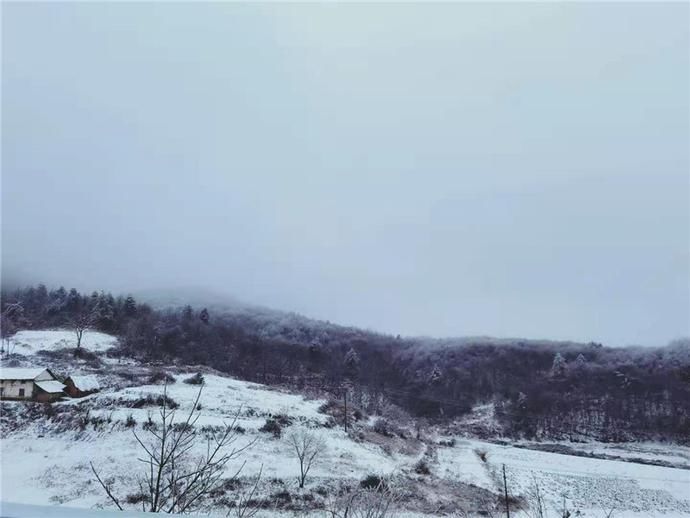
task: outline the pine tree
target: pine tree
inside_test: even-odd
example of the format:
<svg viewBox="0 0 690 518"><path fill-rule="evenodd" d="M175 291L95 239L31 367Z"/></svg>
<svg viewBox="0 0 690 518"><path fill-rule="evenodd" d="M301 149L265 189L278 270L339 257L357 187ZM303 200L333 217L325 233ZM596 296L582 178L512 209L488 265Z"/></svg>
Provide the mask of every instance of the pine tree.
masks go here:
<svg viewBox="0 0 690 518"><path fill-rule="evenodd" d="M566 362L562 355L558 352L555 356L553 362L551 371L553 375L560 376L565 373L566 366Z"/></svg>
<svg viewBox="0 0 690 518"><path fill-rule="evenodd" d="M136 315L137 309L136 302L134 298L130 295L125 298L123 309L124 315L127 317L132 317Z"/></svg>
<svg viewBox="0 0 690 518"><path fill-rule="evenodd" d="M579 368L583 368L586 365L587 361L583 354L581 352L577 357L575 362L577 367Z"/></svg>

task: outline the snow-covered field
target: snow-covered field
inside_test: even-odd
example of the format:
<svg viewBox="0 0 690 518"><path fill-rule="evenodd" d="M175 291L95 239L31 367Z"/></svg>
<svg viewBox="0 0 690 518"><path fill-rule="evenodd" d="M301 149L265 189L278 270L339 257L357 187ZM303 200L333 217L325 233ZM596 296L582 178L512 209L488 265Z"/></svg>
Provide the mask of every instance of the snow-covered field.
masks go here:
<svg viewBox="0 0 690 518"><path fill-rule="evenodd" d="M30 355L35 353L40 350L54 351L59 349L76 347L77 340L74 331L68 330L26 330L16 333L10 340L10 350L15 353L23 355ZM82 336L81 346L91 352L97 353L102 352L113 347L117 344L117 339L113 336L98 332L92 331L88 331Z"/></svg>
<svg viewBox="0 0 690 518"><path fill-rule="evenodd" d="M237 436L236 447L257 440L246 454L228 467L228 476L246 462L242 475L250 478L262 468L267 491L283 490L297 492L295 479L299 467L285 439L258 430L270 416L287 415L292 421L285 431L306 427L323 437L328 447L310 475L306 491L324 491L349 481L356 483L370 473L392 476L402 485L424 484L424 491L440 491L452 484L466 484L498 492L501 467L505 464L511 494L527 496L537 484L552 508L564 504L594 518L613 508L615 517L690 516L690 470L552 453L457 437L453 446L440 446L439 439L450 440L431 430L422 449L396 450L346 433L319 410L325 400L311 400L299 395L206 371L197 427L220 425L238 415L237 425L244 431ZM135 485L135 475L141 471L140 449L130 429L125 426L127 418L136 422L134 429L144 437L143 423L158 419L156 407L132 408L133 403L149 396L161 396L164 386L148 382L149 367L109 360L99 366L74 360L69 374L98 375L103 391L81 399L68 399L55 404L55 408L82 413L98 423L79 429L61 429L46 415L14 429L11 420L25 408L21 402L2 402L2 426L0 500L20 504L89 508L110 505L94 478L89 465L92 461L106 479L113 481L115 491L124 495ZM37 351L74 347L75 341L69 331L25 331L17 334L15 352L25 356L16 367L40 366L51 367ZM596 453L688 464L689 448L648 443L629 445L573 445ZM178 420L191 411L200 386L183 383L198 370L168 367L176 381L167 386L167 395L181 406L176 410ZM82 345L89 351L101 353L117 344L114 338L105 334L86 332ZM412 468L426 450L432 475L416 475ZM8 504L4 509L28 509Z"/></svg>
<svg viewBox="0 0 690 518"><path fill-rule="evenodd" d="M659 516L670 514L690 516L690 470L646 465L622 461L578 457L465 439L457 441L455 447L440 449L438 455L443 477L457 477L467 482L490 488L500 487L502 480L502 465L506 466L508 487L517 494L529 494L537 484L545 497L552 502L552 507L562 506L563 498L570 509L588 510L591 514L596 509L616 509L615 516ZM486 461L482 461L478 452L486 452ZM619 445L617 449L624 450L625 446Z"/></svg>

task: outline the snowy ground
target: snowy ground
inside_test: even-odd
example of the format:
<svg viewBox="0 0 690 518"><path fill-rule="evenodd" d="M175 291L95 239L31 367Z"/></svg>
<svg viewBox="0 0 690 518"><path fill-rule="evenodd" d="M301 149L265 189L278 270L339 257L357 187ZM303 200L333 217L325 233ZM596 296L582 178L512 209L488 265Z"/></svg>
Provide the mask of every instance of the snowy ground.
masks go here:
<svg viewBox="0 0 690 518"><path fill-rule="evenodd" d="M553 507L561 505L564 497L568 507L572 509L617 509L615 516L646 516L681 515L690 516L690 470L646 465L622 461L616 461L587 458L531 450L473 440L459 440L455 446L439 450L438 455L443 477L458 478L488 488L499 488L502 482L501 468L505 464L509 489L516 494L527 495L538 485ZM477 452L486 452L486 462L482 461ZM624 450L625 446L619 445L618 450Z"/></svg>
<svg viewBox="0 0 690 518"><path fill-rule="evenodd" d="M354 440L319 411L324 400L313 400L258 384L237 380L209 371L205 373L198 427L220 425L238 415L237 425L245 431L237 437L236 447L257 440L247 454L229 467L228 475L246 461L242 475L250 478L263 466L266 495L282 491L300 494L296 487L297 463L285 440L258 430L270 416L285 415L293 421L284 432L307 427L325 438L328 450L312 472L306 492L319 493L349 482L354 484L370 473L394 476L412 493L426 493L433 500L435 492L477 486L497 493L500 468L505 463L511 494L527 496L537 483L553 508L565 500L570 509L579 509L582 516L603 517L604 510L617 509L613 516L625 518L690 516L690 470L559 454L454 437L455 446L439 446L438 442L452 437L435 437L420 449L396 450L368 440ZM99 423L80 429L62 429L50 418L41 416L15 429L12 420L27 407L21 402L2 402L0 501L24 504L86 508L108 506L108 501L92 475L88 462L93 462L107 479L113 479L115 491L125 495L132 488L142 463L137 460L140 450L132 433L123 423L131 416L137 423L134 429L143 436L142 424L158 418L156 407L130 408L137 399L161 395L164 386L149 383L150 367L103 358L99 365L62 355L58 371L98 376L103 390L86 398L55 403L56 409L83 414ZM16 352L24 356L16 367L40 366L52 367L38 351L74 348L74 339L68 331L23 331L16 336ZM646 458L688 464L689 448L647 443L628 445L591 444L569 446L623 458ZM191 411L199 387L183 382L197 371L168 367L177 380L167 386L167 395L179 404L178 419ZM112 336L86 332L82 346L100 354L117 344ZM413 474L412 467L426 450L432 474L425 477ZM1 515L6 516L27 511L21 505L3 504ZM269 512L265 516L290 515L287 511L277 514ZM476 452L486 452L484 462ZM29 512L18 516L40 516Z"/></svg>
<svg viewBox="0 0 690 518"><path fill-rule="evenodd" d="M74 331L68 330L26 330L16 333L10 340L10 351L18 354L25 355L35 354L37 351L42 350L54 351L59 349L76 347L77 339ZM117 339L110 335L93 331L86 331L82 337L81 346L90 351L95 353L102 352L113 347L117 344Z"/></svg>

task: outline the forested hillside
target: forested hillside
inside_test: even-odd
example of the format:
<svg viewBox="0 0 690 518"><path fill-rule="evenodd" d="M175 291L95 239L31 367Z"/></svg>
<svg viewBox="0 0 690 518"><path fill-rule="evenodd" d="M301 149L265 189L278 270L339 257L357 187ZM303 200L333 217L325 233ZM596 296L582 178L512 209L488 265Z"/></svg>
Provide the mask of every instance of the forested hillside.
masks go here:
<svg viewBox="0 0 690 518"><path fill-rule="evenodd" d="M392 402L413 415L433 420L449 420L467 414L476 404L493 403L502 433L514 436L614 440L658 438L687 442L690 437L690 340L680 340L662 348L611 348L600 344L480 338L446 339L402 338L313 320L294 314L240 306L224 311L187 306L157 310L132 298L96 292L89 295L62 288L52 290L39 286L2 291L2 333L5 338L18 330L57 327L90 328L118 335L121 354L149 361L174 361L184 364L205 364L247 380L343 394L347 388L351 405L369 410Z"/></svg>

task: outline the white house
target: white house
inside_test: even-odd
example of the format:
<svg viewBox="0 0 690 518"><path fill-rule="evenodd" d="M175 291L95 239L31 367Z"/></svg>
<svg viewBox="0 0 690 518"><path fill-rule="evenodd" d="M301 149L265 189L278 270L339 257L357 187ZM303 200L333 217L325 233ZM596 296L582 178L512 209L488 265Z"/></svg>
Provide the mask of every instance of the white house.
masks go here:
<svg viewBox="0 0 690 518"><path fill-rule="evenodd" d="M64 384L57 380L53 373L49 369L43 368L0 368L0 399L33 400L46 402L53 401L64 395Z"/></svg>

